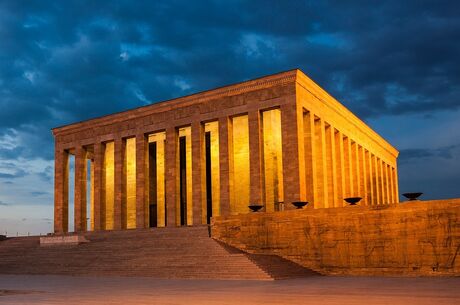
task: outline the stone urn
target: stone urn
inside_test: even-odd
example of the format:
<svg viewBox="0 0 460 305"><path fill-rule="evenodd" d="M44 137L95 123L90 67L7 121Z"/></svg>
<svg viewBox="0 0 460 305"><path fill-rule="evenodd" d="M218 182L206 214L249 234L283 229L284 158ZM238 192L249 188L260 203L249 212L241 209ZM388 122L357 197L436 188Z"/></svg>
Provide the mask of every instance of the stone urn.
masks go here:
<svg viewBox="0 0 460 305"><path fill-rule="evenodd" d="M421 196L424 193L419 192L416 192L412 193L403 193L402 195L408 199L410 201L418 200L417 198Z"/></svg>
<svg viewBox="0 0 460 305"><path fill-rule="evenodd" d="M359 197L347 197L349 198L344 198L345 201L351 206L355 205L363 198Z"/></svg>
<svg viewBox="0 0 460 305"><path fill-rule="evenodd" d="M257 212L262 209L263 206L259 204L251 204L248 206L251 211L253 212Z"/></svg>
<svg viewBox="0 0 460 305"><path fill-rule="evenodd" d="M301 209L309 203L306 201L295 201L291 203L297 208L295 209Z"/></svg>

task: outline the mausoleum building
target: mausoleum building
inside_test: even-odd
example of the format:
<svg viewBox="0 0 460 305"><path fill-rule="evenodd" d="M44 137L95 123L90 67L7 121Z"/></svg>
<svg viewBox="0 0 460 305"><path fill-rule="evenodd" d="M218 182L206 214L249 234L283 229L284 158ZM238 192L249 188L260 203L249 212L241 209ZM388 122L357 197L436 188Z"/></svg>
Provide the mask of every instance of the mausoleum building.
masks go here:
<svg viewBox="0 0 460 305"><path fill-rule="evenodd" d="M52 129L55 140L55 191L54 228L56 233L68 232L69 225L69 160L74 158L74 231L99 230L112 230L172 226L189 226L209 223L212 216L250 213L249 204L261 204L266 212L294 208L290 202L306 201L315 208L335 208L345 206L345 197L362 197L360 204L371 206L398 202L397 150L303 73L296 69L280 73L85 121Z"/></svg>

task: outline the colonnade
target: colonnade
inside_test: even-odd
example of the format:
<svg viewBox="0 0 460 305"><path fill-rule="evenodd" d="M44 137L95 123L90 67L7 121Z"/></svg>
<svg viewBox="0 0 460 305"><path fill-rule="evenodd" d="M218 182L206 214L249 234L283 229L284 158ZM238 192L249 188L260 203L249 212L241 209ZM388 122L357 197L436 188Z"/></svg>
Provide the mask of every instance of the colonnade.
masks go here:
<svg viewBox="0 0 460 305"><path fill-rule="evenodd" d="M315 207L319 208L340 207L346 204L343 198L352 197L362 197L362 205L379 205L399 202L398 195L397 169L395 160L385 160L372 151L372 147L366 147L366 143L360 143L351 136L346 134L323 119L304 109L304 134L307 194L307 200L315 203ZM308 177L316 177L309 180Z"/></svg>
<svg viewBox="0 0 460 305"><path fill-rule="evenodd" d="M296 115L289 117L290 112L288 107L283 119L283 107L278 108L221 118L207 122L194 122L188 126L172 127L157 132L141 133L128 137L117 137L109 141L101 141L86 145L78 145L71 149L60 150L57 145L55 162L56 172L56 230L66 232L68 227L69 154L75 155L74 215L75 231L84 231L87 227L87 216L91 221L90 229L95 230L114 230L160 226L192 225L208 223L211 216L247 213L249 204L264 204L266 212L279 210L286 198L291 201L306 200L316 208L342 207L346 197L362 197L364 206L397 202L398 193L396 165L383 160L368 148L323 119L308 111L303 112L303 155L296 156L303 159L305 178L296 180L296 167L301 166L293 152L299 143L292 143L302 131L292 127L297 126ZM87 199L90 200L90 218L87 209ZM86 171L90 160L90 174ZM284 207L291 208L288 200Z"/></svg>
<svg viewBox="0 0 460 305"><path fill-rule="evenodd" d="M283 163L291 163L290 158L283 158L281 126L282 112L280 107L228 116L205 122L193 122L188 126L170 127L160 131L139 133L133 136L115 136L112 140L76 145L72 148L62 149L56 144L55 159L55 232L68 232L69 180L69 155L75 155L74 216L75 231L85 231L88 226L86 219L90 219L90 230L114 230L160 226L171 226L192 225L209 223L211 216L245 213L249 212L248 204L264 204L266 211L280 210L280 202L284 202ZM284 122L292 122L291 118L284 118ZM295 194L288 194L294 199Z"/></svg>

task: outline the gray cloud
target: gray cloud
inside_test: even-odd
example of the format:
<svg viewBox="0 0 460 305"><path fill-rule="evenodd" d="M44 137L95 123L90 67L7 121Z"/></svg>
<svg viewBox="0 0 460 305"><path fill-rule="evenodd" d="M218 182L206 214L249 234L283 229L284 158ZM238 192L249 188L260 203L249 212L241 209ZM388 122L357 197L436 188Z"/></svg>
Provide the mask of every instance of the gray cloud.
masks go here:
<svg viewBox="0 0 460 305"><path fill-rule="evenodd" d="M398 160L401 163L405 163L409 162L413 160L433 158L452 159L454 156L455 150L460 148L460 144L452 145L444 147L427 149L407 149L401 150Z"/></svg>

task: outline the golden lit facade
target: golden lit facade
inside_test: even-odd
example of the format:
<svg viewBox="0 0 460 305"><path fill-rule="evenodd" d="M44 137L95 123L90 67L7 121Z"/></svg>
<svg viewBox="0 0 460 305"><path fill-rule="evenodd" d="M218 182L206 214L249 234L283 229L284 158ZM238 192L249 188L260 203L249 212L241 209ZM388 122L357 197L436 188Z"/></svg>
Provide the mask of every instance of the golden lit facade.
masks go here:
<svg viewBox="0 0 460 305"><path fill-rule="evenodd" d="M53 129L55 140L55 232L68 232L69 186L69 159L74 160L75 170L74 224L76 231L132 229L154 227L199 225L209 223L213 216L249 213L249 204L262 204L266 213L292 208L292 201L307 201L315 208L343 207L345 197L362 197L362 205L378 205L398 202L397 151L359 119L298 69L281 73L111 115Z"/></svg>

